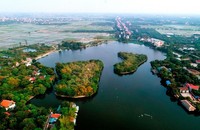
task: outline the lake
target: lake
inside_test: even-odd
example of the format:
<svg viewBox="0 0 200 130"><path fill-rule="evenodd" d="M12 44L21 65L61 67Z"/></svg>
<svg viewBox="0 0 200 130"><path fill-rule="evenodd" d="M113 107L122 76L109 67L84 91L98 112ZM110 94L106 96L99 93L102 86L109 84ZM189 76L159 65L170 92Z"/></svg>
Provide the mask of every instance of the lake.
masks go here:
<svg viewBox="0 0 200 130"><path fill-rule="evenodd" d="M82 60L98 59L102 60L104 64L104 68L99 85L98 93L93 97L85 99L71 100L58 98L51 92L47 93L45 96L31 100L32 103L38 106L51 107L57 107L62 100L74 101L80 108L77 120L76 130L118 130L116 129L125 130L172 130L176 129L187 130L196 130L200 129L200 117L188 113L179 105L168 96L166 94L166 88L160 84L161 79L151 73L150 69L151 69L150 61L158 59L159 60L165 59L165 54L156 50L150 48L143 45L139 45L131 43L127 44L116 42L112 42L107 44L103 44L99 46L86 48L88 49L74 51L68 50L70 51L55 52L39 60L43 64L50 67L55 67L55 62L68 62ZM113 65L122 61L116 54L121 51L131 52L135 53L144 54L148 56L147 62L140 66L136 72L130 75L120 76L116 75L113 71Z"/></svg>

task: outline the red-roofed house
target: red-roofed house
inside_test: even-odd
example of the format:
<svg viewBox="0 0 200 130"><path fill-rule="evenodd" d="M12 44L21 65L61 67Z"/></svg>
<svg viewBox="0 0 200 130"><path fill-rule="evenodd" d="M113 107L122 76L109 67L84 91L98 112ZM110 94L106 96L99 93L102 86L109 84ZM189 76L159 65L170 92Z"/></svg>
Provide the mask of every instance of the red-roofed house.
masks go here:
<svg viewBox="0 0 200 130"><path fill-rule="evenodd" d="M50 124L52 124L56 122L57 120L61 115L62 114L60 114L54 113L56 114L51 114L49 121Z"/></svg>
<svg viewBox="0 0 200 130"><path fill-rule="evenodd" d="M58 119L61 115L62 114L58 114L54 113L56 114L51 114L51 118L55 118Z"/></svg>
<svg viewBox="0 0 200 130"><path fill-rule="evenodd" d="M10 100L2 100L1 104L0 105L2 107L6 109L6 111L9 109L14 109L15 107L16 106L14 101Z"/></svg>
<svg viewBox="0 0 200 130"><path fill-rule="evenodd" d="M199 86L198 86L191 84L187 83L185 86L189 88L190 90L194 89L192 90L199 90Z"/></svg>

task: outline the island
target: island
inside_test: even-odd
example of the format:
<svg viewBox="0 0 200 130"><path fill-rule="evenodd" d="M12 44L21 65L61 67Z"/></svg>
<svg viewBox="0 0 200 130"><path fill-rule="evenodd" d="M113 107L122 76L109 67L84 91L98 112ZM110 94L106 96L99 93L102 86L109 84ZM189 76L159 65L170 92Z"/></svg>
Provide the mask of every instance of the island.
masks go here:
<svg viewBox="0 0 200 130"><path fill-rule="evenodd" d="M63 97L74 98L78 98L89 97L93 95L97 92L98 86L98 85L103 68L103 62L99 60L91 60L87 61L81 61L66 63L57 63L56 66L56 71L60 80L58 84L55 87L55 94L58 96Z"/></svg>
<svg viewBox="0 0 200 130"><path fill-rule="evenodd" d="M147 61L147 56L143 54L136 54L125 52L119 52L118 54L118 58L119 56L122 60L123 58L123 62L117 63L114 65L114 72L117 74L122 75L129 74L135 72L140 65Z"/></svg>

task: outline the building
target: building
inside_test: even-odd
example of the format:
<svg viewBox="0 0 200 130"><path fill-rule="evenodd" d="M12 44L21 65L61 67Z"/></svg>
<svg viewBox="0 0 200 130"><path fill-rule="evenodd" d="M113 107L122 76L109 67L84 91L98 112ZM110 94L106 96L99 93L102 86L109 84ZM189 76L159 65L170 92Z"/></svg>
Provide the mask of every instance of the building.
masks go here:
<svg viewBox="0 0 200 130"><path fill-rule="evenodd" d="M10 109L14 109L16 106L15 102L11 100L2 100L1 105L0 103L1 107L2 107L6 109L6 111Z"/></svg>
<svg viewBox="0 0 200 130"><path fill-rule="evenodd" d="M32 83L35 82L36 78L35 77L31 77L30 79L29 77L29 81Z"/></svg>
<svg viewBox="0 0 200 130"><path fill-rule="evenodd" d="M192 90L199 90L199 86L194 85L192 84L186 83L185 86L189 88L190 92Z"/></svg>
<svg viewBox="0 0 200 130"><path fill-rule="evenodd" d="M189 93L189 91L188 87L184 86L186 87L179 87L180 93Z"/></svg>
<svg viewBox="0 0 200 130"><path fill-rule="evenodd" d="M195 63L190 63L191 66L196 67L199 65Z"/></svg>
<svg viewBox="0 0 200 130"><path fill-rule="evenodd" d="M164 45L164 41L158 41L154 43L154 46L159 47L163 46Z"/></svg>
<svg viewBox="0 0 200 130"><path fill-rule="evenodd" d="M27 67L32 65L30 64L32 63L27 62L29 63L26 63L26 65Z"/></svg>
<svg viewBox="0 0 200 130"><path fill-rule="evenodd" d="M168 86L172 84L171 83L168 79L166 82L167 87Z"/></svg>
<svg viewBox="0 0 200 130"><path fill-rule="evenodd" d="M181 100L182 105L189 111L195 111L197 109L193 106L192 106L190 102L186 100Z"/></svg>
<svg viewBox="0 0 200 130"><path fill-rule="evenodd" d="M151 44L152 42L154 46L159 47L163 46L164 45L164 41L158 39L152 38L151 39Z"/></svg>
<svg viewBox="0 0 200 130"><path fill-rule="evenodd" d="M49 121L50 124L52 124L56 122L57 120L61 115L62 114L60 114L54 113L56 114L51 114Z"/></svg>

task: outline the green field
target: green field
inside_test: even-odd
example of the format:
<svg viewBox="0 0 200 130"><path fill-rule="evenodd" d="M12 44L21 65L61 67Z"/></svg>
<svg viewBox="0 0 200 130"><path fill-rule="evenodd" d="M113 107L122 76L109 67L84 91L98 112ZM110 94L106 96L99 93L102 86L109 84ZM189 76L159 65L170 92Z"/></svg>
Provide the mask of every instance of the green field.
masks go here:
<svg viewBox="0 0 200 130"><path fill-rule="evenodd" d="M194 34L200 34L200 27L196 26L186 25L160 25L162 26L154 25L156 26L152 25L143 25L140 27L145 28L150 28L154 29L160 33L163 34L167 34L172 33L170 34L185 36L189 37L193 35Z"/></svg>
<svg viewBox="0 0 200 130"><path fill-rule="evenodd" d="M93 38L100 37L108 38L109 39L111 34L104 32L107 31L113 31L113 30L112 26L104 25L106 26L100 25L102 26L92 24L98 21L84 20L76 20L74 21L69 21L69 24L57 25L38 25L25 23L21 24L15 24L1 25L0 28L0 47L2 48L15 45L15 46L19 45L19 43L25 44L27 40L28 45L29 44L42 43L46 43L55 44L59 43L63 40L87 40L91 41ZM102 23L108 21L101 21Z"/></svg>

